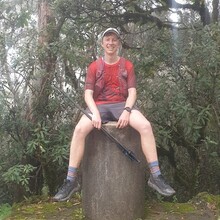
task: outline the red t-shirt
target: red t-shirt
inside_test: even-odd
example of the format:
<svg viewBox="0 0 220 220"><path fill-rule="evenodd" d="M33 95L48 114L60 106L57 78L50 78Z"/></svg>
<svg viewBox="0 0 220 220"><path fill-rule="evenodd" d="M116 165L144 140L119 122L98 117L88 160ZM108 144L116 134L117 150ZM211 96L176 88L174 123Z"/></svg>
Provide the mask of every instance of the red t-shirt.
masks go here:
<svg viewBox="0 0 220 220"><path fill-rule="evenodd" d="M119 70L120 60L116 63L111 65L110 64L102 63L104 64L103 69L101 76L97 76L97 62L95 61L90 64L88 68L86 77L85 86L85 90L89 89L94 91L93 95L94 101L95 99L96 104L103 104L121 102L126 101L126 100L128 96L128 89L131 88L136 88L136 79L133 65L129 60L125 60L124 68L125 68L123 72Z"/></svg>

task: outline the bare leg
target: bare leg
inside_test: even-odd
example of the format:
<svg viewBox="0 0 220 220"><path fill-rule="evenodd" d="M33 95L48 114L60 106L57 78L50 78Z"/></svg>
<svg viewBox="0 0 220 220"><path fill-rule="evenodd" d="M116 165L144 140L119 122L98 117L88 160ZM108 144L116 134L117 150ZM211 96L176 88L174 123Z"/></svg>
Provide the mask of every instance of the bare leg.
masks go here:
<svg viewBox="0 0 220 220"><path fill-rule="evenodd" d="M68 174L67 178L64 182L64 183L60 188L56 195L53 198L54 201L65 201L69 199L72 195L80 189L80 186L76 177L76 170L79 166L82 159L84 153L85 143L85 139L86 137L93 128L93 126L91 122L87 117L88 116L83 115L78 123L75 128L72 138L70 149L69 163Z"/></svg>
<svg viewBox="0 0 220 220"><path fill-rule="evenodd" d="M132 110L132 114L131 112L130 117L129 123L131 127L132 127L139 132L141 137L141 141L142 149L148 163L155 162L153 161L158 161L158 158L157 153L155 140L151 125L149 121L144 117L142 113L136 110Z"/></svg>
<svg viewBox="0 0 220 220"><path fill-rule="evenodd" d="M81 161L84 153L85 145L85 139L88 134L92 131L93 127L93 126L89 118L86 117L88 116L83 115L80 120L76 126L73 134L70 148L69 165L69 166L74 167L79 167Z"/></svg>
<svg viewBox="0 0 220 220"><path fill-rule="evenodd" d="M150 179L149 177L148 184L149 186L161 194L165 196L172 196L175 192L175 190L170 186L166 182L161 174L159 170L158 158L157 153L155 140L151 125L149 121L142 115L142 113L136 110L132 110L129 122L130 126L137 130L140 134L141 138L141 143L143 152L149 165L151 172Z"/></svg>

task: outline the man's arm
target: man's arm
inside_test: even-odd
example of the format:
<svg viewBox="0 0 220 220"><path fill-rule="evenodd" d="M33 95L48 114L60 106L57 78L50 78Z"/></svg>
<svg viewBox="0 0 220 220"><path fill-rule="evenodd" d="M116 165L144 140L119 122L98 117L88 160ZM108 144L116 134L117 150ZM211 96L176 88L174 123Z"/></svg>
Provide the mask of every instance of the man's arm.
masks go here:
<svg viewBox="0 0 220 220"><path fill-rule="evenodd" d="M132 108L134 105L136 101L137 97L137 95L136 88L132 88L128 89L128 97L126 101L125 106L126 107Z"/></svg>
<svg viewBox="0 0 220 220"><path fill-rule="evenodd" d="M101 123L102 125L100 114L98 109L93 98L93 90L86 89L85 92L85 96L84 98L86 103L88 107L92 113L92 123L94 127L100 129L101 127Z"/></svg>
<svg viewBox="0 0 220 220"><path fill-rule="evenodd" d="M132 88L128 89L128 97L126 101L125 106L126 107L132 108L134 105L136 101L137 96L136 89L137 88ZM129 112L126 110L124 110L119 118L119 119L116 126L118 128L123 128L127 126L129 122L130 112Z"/></svg>

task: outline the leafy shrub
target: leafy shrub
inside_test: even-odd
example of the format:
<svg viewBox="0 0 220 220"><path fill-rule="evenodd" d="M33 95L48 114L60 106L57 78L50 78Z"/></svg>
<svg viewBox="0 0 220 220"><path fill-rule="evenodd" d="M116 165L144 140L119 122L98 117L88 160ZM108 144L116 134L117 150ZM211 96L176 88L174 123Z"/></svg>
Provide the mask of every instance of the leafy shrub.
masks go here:
<svg viewBox="0 0 220 220"><path fill-rule="evenodd" d="M36 168L29 164L25 164L27 165L16 165L8 169L8 171L3 174L3 178L6 183L8 183L12 184L14 183L23 186L26 191L30 191L29 189L29 185L30 175L34 170Z"/></svg>

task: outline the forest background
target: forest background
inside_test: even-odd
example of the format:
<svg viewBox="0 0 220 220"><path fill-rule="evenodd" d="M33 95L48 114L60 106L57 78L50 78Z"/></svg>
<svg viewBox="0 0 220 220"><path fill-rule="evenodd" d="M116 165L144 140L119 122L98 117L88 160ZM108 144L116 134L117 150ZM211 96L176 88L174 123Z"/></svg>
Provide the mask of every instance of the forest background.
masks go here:
<svg viewBox="0 0 220 220"><path fill-rule="evenodd" d="M74 101L85 107L83 99L83 88L87 65L102 54L99 44L99 37L101 32L108 27L115 27L119 29L124 43L120 54L134 62L138 83L138 99L137 103L142 112L152 123L156 137L161 169L177 191L176 200L182 202L188 200L198 193L205 191L215 194L220 194L220 157L220 48L219 0L196 0L188 1L162 0L158 1L130 0L37 0L0 0L0 153L0 204L8 203L12 204L30 196L44 194L53 195L65 177L68 161L70 139L73 129L81 114L78 109L72 106L54 90L54 86L65 92Z"/></svg>

